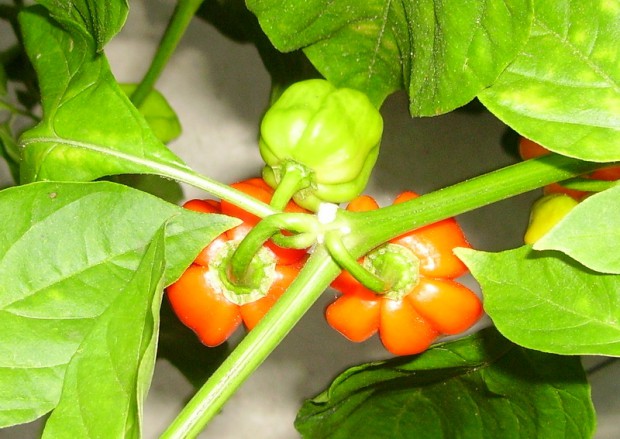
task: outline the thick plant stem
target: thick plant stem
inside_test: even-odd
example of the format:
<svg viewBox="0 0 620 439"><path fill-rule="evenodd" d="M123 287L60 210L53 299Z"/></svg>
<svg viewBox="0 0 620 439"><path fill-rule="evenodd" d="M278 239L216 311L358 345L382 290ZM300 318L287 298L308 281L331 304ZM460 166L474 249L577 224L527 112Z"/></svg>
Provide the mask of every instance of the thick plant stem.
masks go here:
<svg viewBox="0 0 620 439"><path fill-rule="evenodd" d="M208 422L219 412L224 404L235 392L239 387L263 362L320 296L324 290L338 273L339 269L322 246L318 246L295 281L253 330L252 329L184 408L165 432L161 435L162 439L195 438Z"/></svg>
<svg viewBox="0 0 620 439"><path fill-rule="evenodd" d="M174 52L189 24L203 0L179 0L177 4L164 34L159 44L158 49L144 77L130 97L133 104L137 107L141 105L152 90L157 80L161 74L171 56Z"/></svg>
<svg viewBox="0 0 620 439"><path fill-rule="evenodd" d="M364 230L364 233L353 233L348 235L349 240L345 242L353 257L359 257L378 245L411 230L491 204L556 182L570 179L605 166L601 163L586 162L555 154L551 154L532 159L485 174L473 178L402 203L367 212L350 212L342 211L340 214L347 217L352 230Z"/></svg>

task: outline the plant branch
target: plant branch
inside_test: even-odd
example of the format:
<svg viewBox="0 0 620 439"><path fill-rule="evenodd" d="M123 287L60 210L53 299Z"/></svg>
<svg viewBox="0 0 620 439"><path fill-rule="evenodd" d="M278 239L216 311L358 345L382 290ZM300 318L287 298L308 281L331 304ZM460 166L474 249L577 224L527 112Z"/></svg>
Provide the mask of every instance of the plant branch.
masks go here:
<svg viewBox="0 0 620 439"><path fill-rule="evenodd" d="M164 166L157 172L153 172L162 176L171 178L179 182L183 182L209 193L220 199L228 201L248 212L263 218L274 214L279 213L267 204L260 201L228 185L226 185L195 172L188 168L182 168L171 166Z"/></svg>
<svg viewBox="0 0 620 439"><path fill-rule="evenodd" d="M339 268L322 246L318 246L296 279L261 321L245 337L183 409L162 435L161 439L176 439L196 437L204 427L221 409L224 404L271 353L319 297L339 272Z"/></svg>
<svg viewBox="0 0 620 439"><path fill-rule="evenodd" d="M130 99L136 107L139 107L152 90L156 82L179 43L189 24L203 0L179 0L177 4L164 34L160 42L156 53L152 60L148 70L140 83L131 95Z"/></svg>
<svg viewBox="0 0 620 439"><path fill-rule="evenodd" d="M607 165L603 163L587 162L556 154L550 154L525 161L493 171L421 196L406 202L366 212L356 212L340 211L339 214L345 217L354 232L345 237L345 243L354 257L359 257L378 245L411 230L451 217L557 182L573 178ZM365 233L354 233L362 229Z"/></svg>

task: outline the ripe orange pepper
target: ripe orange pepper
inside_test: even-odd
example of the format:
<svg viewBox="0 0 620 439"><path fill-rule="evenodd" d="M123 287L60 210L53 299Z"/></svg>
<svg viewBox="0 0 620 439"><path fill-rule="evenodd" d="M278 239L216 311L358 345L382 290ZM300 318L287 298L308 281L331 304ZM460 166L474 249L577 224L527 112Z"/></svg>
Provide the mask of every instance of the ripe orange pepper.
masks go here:
<svg viewBox="0 0 620 439"><path fill-rule="evenodd" d="M254 301L240 305L228 299L222 291L222 284L212 280L221 274L211 263L222 257L222 252L227 251L228 243L242 239L260 219L228 203L226 213L244 220L242 224L220 235L201 251L192 264L177 281L167 288L167 296L176 315L185 325L194 331L203 344L213 347L225 342L243 322L249 331L259 322L296 277L301 268L306 254L305 250L287 249L279 247L272 243L268 246L272 249L276 262L274 271L270 275L270 283L265 295ZM273 190L259 178L236 184L237 188L248 194L267 202ZM183 204L185 208L204 213L223 213L223 204L215 200L191 200ZM289 210L298 212L302 209L290 202Z"/></svg>
<svg viewBox="0 0 620 439"><path fill-rule="evenodd" d="M374 293L362 285L346 272L341 273L331 286L344 293L326 308L326 319L331 326L351 341L358 342L366 340L378 332L384 347L394 355L407 355L419 353L425 350L440 336L458 334L472 326L482 315L482 305L479 296L453 279L466 273L467 267L452 253L455 247L471 247L454 218L450 218L406 233L390 241L391 245L401 246L409 250L419 262L419 275L411 290L397 298ZM353 200L347 210L358 211L375 209L379 206L371 197ZM396 198L395 204L417 197L414 192L404 192Z"/></svg>

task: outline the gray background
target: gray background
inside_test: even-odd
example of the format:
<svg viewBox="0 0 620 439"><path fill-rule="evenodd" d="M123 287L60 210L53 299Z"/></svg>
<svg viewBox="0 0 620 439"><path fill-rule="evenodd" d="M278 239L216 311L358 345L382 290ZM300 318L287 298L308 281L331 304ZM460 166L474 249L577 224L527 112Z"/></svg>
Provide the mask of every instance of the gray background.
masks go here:
<svg viewBox="0 0 620 439"><path fill-rule="evenodd" d="M229 41L204 22L195 20L157 85L178 113L184 129L183 136L170 147L195 169L215 179L230 182L259 174L261 165L256 143L258 121L267 101L269 79L254 48ZM329 290L272 355L243 386L208 427L201 437L225 439L283 439L299 437L293 427L293 420L302 400L321 391L337 373L354 364L387 356L376 340L353 345L327 327L322 315L323 308L334 296ZM515 160L499 146L505 127L489 114L477 115L460 112L435 118L411 120L406 111L407 103L405 95L395 95L388 100L383 109L386 126L381 155L368 189L383 204L389 204L394 194L405 189L424 193L502 166ZM133 0L127 25L119 36L110 43L106 51L117 79L122 82L137 82L146 68L174 5L173 1ZM539 194L531 193L458 217L474 247L486 250L500 250L520 245L530 205ZM192 388L178 372L163 360L157 364L154 380L145 409L145 437L154 439L169 423L192 393ZM616 416L620 409L620 367L616 365L592 375L593 395L599 418L598 439L620 438L620 428ZM0 431L0 438L34 438L40 427L36 424ZM0 187L8 185L9 177L4 163L0 163ZM185 199L204 196L194 188L184 187ZM590 358L585 360L588 367L601 360ZM465 283L476 289L470 278Z"/></svg>

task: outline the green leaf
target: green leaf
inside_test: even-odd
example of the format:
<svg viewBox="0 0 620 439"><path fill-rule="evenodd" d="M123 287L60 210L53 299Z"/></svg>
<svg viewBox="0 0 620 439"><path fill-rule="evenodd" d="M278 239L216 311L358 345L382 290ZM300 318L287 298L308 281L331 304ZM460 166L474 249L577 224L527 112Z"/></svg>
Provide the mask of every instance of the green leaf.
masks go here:
<svg viewBox="0 0 620 439"><path fill-rule="evenodd" d="M21 176L23 183L38 180L56 180L89 181L103 176L127 173L158 173L158 169L165 166L183 168L181 160L159 141L144 119L115 81L104 56L91 54L84 39L77 35L71 35L52 24L38 7L21 13L20 22L24 32L24 41L30 58L39 77L44 117L41 123L23 134L20 142L23 149Z"/></svg>
<svg viewBox="0 0 620 439"><path fill-rule="evenodd" d="M532 14L530 0L489 1L479 0L464 2L455 0L406 2L393 2L386 0L376 0L361 2L352 0L336 2L321 0L298 2L291 0L251 0L246 2L249 9L256 14L265 32L278 50L287 51L302 48L315 67L329 80L337 85L357 88L367 93L376 104L380 104L386 96L398 89L407 89L410 99L410 112L414 115L433 115L450 111L467 103L483 89L491 84L515 56L527 38Z"/></svg>
<svg viewBox="0 0 620 439"><path fill-rule="evenodd" d="M595 421L589 386L578 358L557 356L524 349L509 343L491 327L475 335L453 342L441 344L416 357L406 357L354 367L341 374L326 391L304 404L297 416L296 426L304 439L318 438L343 439L457 438L545 438L549 437L588 438L593 434Z"/></svg>
<svg viewBox="0 0 620 439"><path fill-rule="evenodd" d="M95 43L95 50L100 53L106 44L120 31L126 20L129 10L128 0L37 0L37 2L44 6L50 11L50 15L72 33L78 32L91 38Z"/></svg>
<svg viewBox="0 0 620 439"><path fill-rule="evenodd" d="M67 367L61 397L58 405L46 423L42 438L108 437L113 438L130 437L141 438L143 405L153 372L157 341L160 305L164 279L164 236L163 228L158 231L141 260L133 276L123 290L97 320L78 348Z"/></svg>
<svg viewBox="0 0 620 439"><path fill-rule="evenodd" d="M620 241L620 185L587 198L578 205L552 229L533 245L536 250L557 250L565 253L591 269L603 273L620 274L620 253L617 246Z"/></svg>
<svg viewBox="0 0 620 439"><path fill-rule="evenodd" d="M549 251L535 252L527 245L517 249L498 253L489 253L463 249L457 250L459 256L465 263L482 288L485 310L501 333L512 341L522 346L546 352L573 355L584 354L620 356L620 276L596 273L579 264L562 253Z"/></svg>
<svg viewBox="0 0 620 439"><path fill-rule="evenodd" d="M160 92L154 89L146 98L138 108L155 134L158 139L162 142L167 143L178 137L181 133L181 125L175 112L166 99ZM131 93L137 88L137 84L120 84L121 88L127 96L131 96Z"/></svg>
<svg viewBox="0 0 620 439"><path fill-rule="evenodd" d="M620 38L620 8L617 1L579 0L563 0L553 1L535 0L535 16L529 41L514 61L491 87L479 94L480 100L497 116L521 134L543 145L552 151L586 160L603 162L620 160L620 52L618 42Z"/></svg>
<svg viewBox="0 0 620 439"><path fill-rule="evenodd" d="M133 277L154 234L163 224L167 224L165 242L165 286L176 280L205 245L225 230L237 224L238 220L218 215L204 215L172 205L152 196L125 186L106 182L88 183L52 183L40 182L6 189L0 193L0 308L0 427L30 421L53 409L58 400L66 367L80 344L98 319Z"/></svg>

